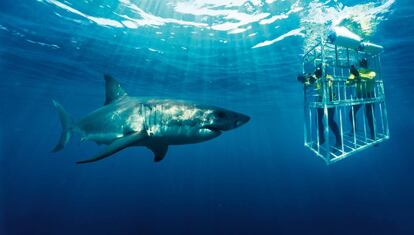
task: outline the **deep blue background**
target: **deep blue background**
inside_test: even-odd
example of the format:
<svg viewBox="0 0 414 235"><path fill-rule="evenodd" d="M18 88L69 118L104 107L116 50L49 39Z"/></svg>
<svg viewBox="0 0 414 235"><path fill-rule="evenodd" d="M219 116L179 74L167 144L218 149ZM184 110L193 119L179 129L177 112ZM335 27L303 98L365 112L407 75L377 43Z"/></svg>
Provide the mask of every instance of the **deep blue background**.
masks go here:
<svg viewBox="0 0 414 235"><path fill-rule="evenodd" d="M125 35L120 32L94 25L82 26L69 23L53 16L51 7L34 2L0 2L0 23L9 30L0 30L0 235L35 234L43 235L90 234L322 234L413 234L414 203L413 170L414 156L412 152L414 125L413 114L414 88L412 76L414 60L413 4L408 0L396 1L393 14L379 26L373 39L387 47L383 57L383 75L385 80L391 132L391 140L329 167L303 147L303 109L301 86L295 82L296 74L300 69L301 38L291 38L285 42L251 52L250 47L241 47L243 40L236 37L230 47L208 48L209 57L201 53L210 44L201 37L193 40L199 43L192 52L172 54L174 43L164 45L165 54L158 56L122 47L114 43L113 35L132 41L144 47L157 44L145 30ZM60 101L74 117L79 118L102 104L104 99L102 75L105 71L112 73L131 95L172 97L213 104L233 109L250 115L252 119L247 125L206 143L171 147L165 159L159 164L153 163L152 154L145 148L130 148L98 163L79 166L75 162L93 155L100 148L92 143L81 143L76 135L61 153L50 153L60 134L60 123L51 102L52 98ZM15 32L20 32L36 41L56 42L59 46L59 50L26 42ZM75 50L70 40L77 40L81 44L79 50Z"/></svg>

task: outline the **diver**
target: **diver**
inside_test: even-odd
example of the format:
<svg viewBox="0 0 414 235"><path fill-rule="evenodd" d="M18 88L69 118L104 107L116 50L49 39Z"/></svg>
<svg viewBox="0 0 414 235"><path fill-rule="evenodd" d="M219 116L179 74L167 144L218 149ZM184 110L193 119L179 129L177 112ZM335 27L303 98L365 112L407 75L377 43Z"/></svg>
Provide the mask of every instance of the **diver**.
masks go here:
<svg viewBox="0 0 414 235"><path fill-rule="evenodd" d="M356 97L365 101L368 99L375 98L375 83L376 73L368 68L368 61L365 57L359 62L360 68L356 69L354 65L351 66L350 71L350 75L346 83L349 85L355 85L356 91ZM373 119L374 115L374 103L366 103L365 105L366 117L370 131L370 135L373 140L375 140L375 136L374 121ZM361 103L353 106L353 112L351 108L349 115L352 128L351 134L353 135L356 128L356 117L357 113L361 107Z"/></svg>
<svg viewBox="0 0 414 235"><path fill-rule="evenodd" d="M318 93L318 102L322 102L323 97L322 78L323 73L322 68L322 64L319 64L316 68L313 74L299 75L297 80L304 84L305 86L314 85ZM328 112L328 124L335 136L336 142L335 147L341 150L342 146L342 140L339 128L337 124L334 119L336 109L335 107L327 108ZM318 124L319 141L319 145L325 144L324 125L323 119L324 115L324 108L317 108ZM332 81L333 77L327 74L326 76L328 86L330 101L336 97L331 94L333 82Z"/></svg>

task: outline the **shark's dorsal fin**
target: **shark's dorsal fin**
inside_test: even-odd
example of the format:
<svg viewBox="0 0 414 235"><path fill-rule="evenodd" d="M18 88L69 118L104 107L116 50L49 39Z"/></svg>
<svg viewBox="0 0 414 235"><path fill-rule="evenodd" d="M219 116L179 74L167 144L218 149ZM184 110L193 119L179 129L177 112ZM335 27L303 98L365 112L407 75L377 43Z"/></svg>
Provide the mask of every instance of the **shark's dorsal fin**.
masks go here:
<svg viewBox="0 0 414 235"><path fill-rule="evenodd" d="M104 74L105 83L105 87L106 97L104 105L110 104L111 103L123 97L127 96L127 94L123 89L120 84L116 80L112 78L112 76L106 74L105 76Z"/></svg>

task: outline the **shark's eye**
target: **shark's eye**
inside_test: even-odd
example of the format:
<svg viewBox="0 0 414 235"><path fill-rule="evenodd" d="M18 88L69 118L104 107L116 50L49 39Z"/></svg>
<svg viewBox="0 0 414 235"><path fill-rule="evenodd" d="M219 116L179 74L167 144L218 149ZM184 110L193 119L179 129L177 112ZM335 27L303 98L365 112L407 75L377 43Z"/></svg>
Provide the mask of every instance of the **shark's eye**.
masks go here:
<svg viewBox="0 0 414 235"><path fill-rule="evenodd" d="M224 118L225 117L225 113L221 111L217 112L217 117L220 118Z"/></svg>

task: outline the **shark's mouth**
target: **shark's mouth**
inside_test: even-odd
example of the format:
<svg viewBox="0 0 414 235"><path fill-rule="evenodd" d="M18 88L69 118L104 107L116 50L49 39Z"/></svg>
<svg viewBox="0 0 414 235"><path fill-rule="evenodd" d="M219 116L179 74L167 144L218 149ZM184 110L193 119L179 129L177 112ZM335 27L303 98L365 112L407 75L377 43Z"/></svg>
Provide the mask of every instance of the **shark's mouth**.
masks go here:
<svg viewBox="0 0 414 235"><path fill-rule="evenodd" d="M202 128L205 129L209 130L213 132L221 133L221 130L219 128L209 125L205 126Z"/></svg>

